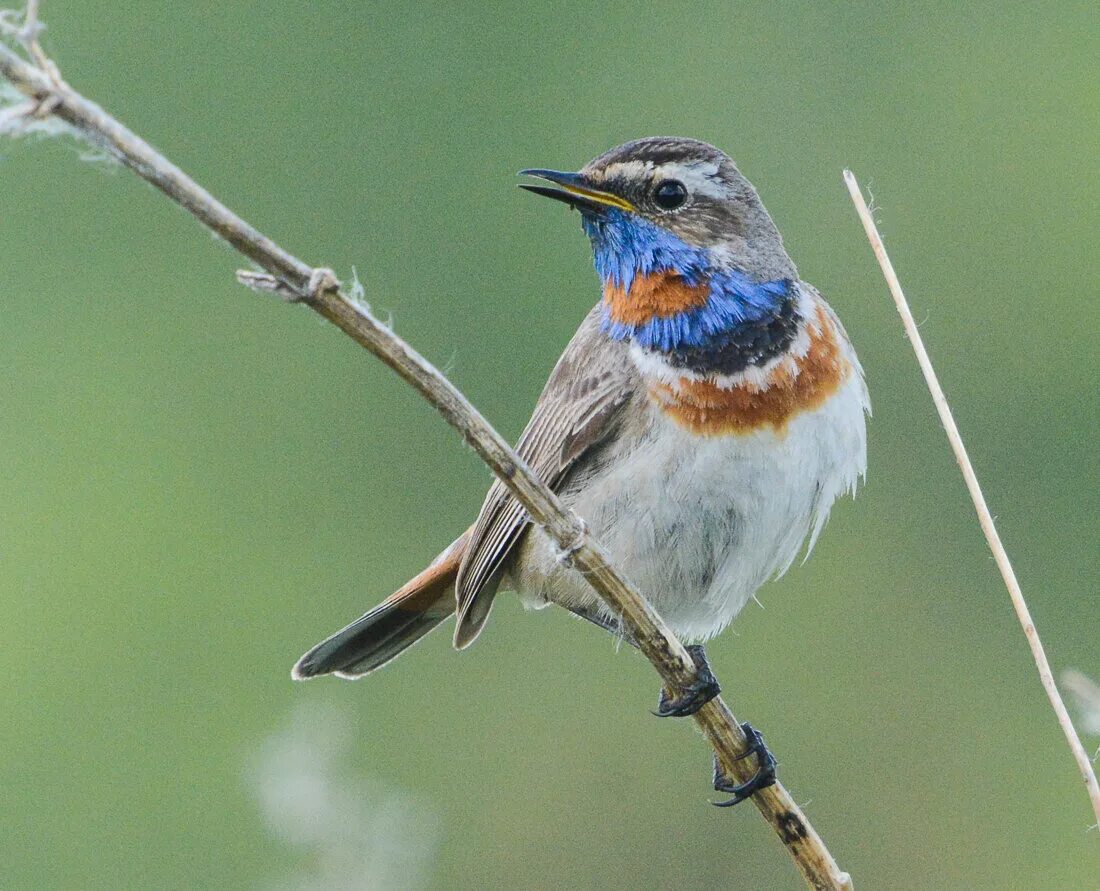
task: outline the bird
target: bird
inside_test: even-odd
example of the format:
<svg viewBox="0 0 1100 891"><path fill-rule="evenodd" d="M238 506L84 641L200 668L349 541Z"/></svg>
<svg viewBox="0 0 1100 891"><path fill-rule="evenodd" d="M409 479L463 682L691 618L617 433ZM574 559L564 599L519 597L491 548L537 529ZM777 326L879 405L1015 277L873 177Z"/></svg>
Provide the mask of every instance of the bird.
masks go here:
<svg viewBox="0 0 1100 891"><path fill-rule="evenodd" d="M656 715L690 716L721 690L707 662L704 644L728 626L764 583L784 573L801 552L808 557L837 497L855 491L866 470L866 419L871 409L864 373L843 325L817 289L802 280L756 190L727 154L706 142L680 137L650 137L627 142L596 157L576 173L529 167L522 188L578 210L603 292L558 360L515 447L519 455L585 523L616 565L638 586L696 661L698 681L687 690L662 689ZM357 679L384 665L454 615L454 646L464 650L482 633L498 591L514 591L530 609L554 604L631 642L620 622L499 480L492 483L474 523L439 554L432 564L366 614L309 650L292 669L295 680L328 674ZM736 784L715 765L714 787L738 802L775 782L775 760L756 730L746 723L745 731L760 768L748 783Z"/></svg>

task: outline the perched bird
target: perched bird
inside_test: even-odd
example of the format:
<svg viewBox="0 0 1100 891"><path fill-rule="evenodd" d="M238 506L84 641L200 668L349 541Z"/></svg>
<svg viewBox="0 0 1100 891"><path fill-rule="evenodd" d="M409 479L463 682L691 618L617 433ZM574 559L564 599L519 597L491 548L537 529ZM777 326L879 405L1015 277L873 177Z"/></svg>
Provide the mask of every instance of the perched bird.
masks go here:
<svg viewBox="0 0 1100 891"><path fill-rule="evenodd" d="M664 137L635 140L602 154L576 173L531 168L520 172L553 185L524 184L527 189L578 209L604 291L554 368L516 450L579 516L678 636L690 643L700 680L691 691L663 691L657 715L690 715L719 692L701 645L726 627L765 581L786 571L805 544L811 550L837 496L854 490L866 464L865 414L870 408L861 366L840 322L816 289L802 281L755 189L724 152L697 140ZM498 590L515 590L529 607L556 604L618 635L619 622L498 480L492 484L476 521L425 570L361 618L311 649L293 668L297 680L329 673L353 679L381 667L456 612L455 647L465 648L481 633ZM774 762L755 729L745 728L761 766L753 782L737 786L716 772L715 788L734 793L733 804L774 781Z"/></svg>

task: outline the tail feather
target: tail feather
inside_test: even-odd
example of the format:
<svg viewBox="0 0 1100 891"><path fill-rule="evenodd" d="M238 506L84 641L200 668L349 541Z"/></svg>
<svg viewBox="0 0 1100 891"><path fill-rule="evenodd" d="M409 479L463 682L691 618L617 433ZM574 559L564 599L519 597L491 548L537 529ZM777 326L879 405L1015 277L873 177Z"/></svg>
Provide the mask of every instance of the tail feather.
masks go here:
<svg viewBox="0 0 1100 891"><path fill-rule="evenodd" d="M358 678L389 662L452 615L455 609L454 590L456 576L469 536L468 531L448 547L430 566L369 612L314 647L301 657L292 670L292 678L302 680L326 674L349 678Z"/></svg>

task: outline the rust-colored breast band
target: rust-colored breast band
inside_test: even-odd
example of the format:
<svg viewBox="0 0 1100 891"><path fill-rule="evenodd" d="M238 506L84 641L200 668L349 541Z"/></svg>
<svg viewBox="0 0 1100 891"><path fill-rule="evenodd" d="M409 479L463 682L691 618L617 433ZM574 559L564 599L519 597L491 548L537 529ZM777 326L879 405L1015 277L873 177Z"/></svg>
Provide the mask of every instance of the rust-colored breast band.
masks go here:
<svg viewBox="0 0 1100 891"><path fill-rule="evenodd" d="M792 419L803 412L817 408L836 392L852 371L851 364L842 353L835 328L825 312L819 309L816 328L812 331L809 349L801 358L791 357L782 361L773 369L764 387L754 387L745 385L723 388L709 381L682 379L674 386L662 381L652 381L649 386L650 395L668 416L684 427L699 435L744 435L768 428L782 435Z"/></svg>

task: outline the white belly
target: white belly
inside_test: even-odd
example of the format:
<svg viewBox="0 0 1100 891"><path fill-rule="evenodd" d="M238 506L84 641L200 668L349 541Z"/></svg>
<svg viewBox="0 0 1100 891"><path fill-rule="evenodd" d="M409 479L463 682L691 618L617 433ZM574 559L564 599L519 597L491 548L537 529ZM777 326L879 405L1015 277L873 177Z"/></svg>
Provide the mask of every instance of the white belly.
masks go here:
<svg viewBox="0 0 1100 891"><path fill-rule="evenodd" d="M764 582L787 569L809 537L808 552L838 495L853 490L866 462L863 383L854 373L824 405L793 418L784 435L767 430L745 435L700 437L677 425L653 406L638 435L625 438L601 459L601 467L561 496L586 522L618 566L635 582L678 636L690 641L706 641L727 626ZM505 584L518 590L528 605L541 606L549 602L603 610L594 593L575 570L564 566L554 546L539 529L531 529Z"/></svg>

